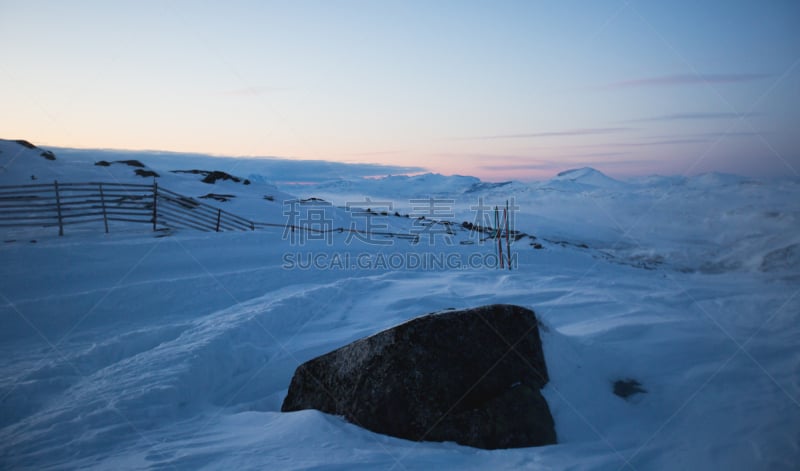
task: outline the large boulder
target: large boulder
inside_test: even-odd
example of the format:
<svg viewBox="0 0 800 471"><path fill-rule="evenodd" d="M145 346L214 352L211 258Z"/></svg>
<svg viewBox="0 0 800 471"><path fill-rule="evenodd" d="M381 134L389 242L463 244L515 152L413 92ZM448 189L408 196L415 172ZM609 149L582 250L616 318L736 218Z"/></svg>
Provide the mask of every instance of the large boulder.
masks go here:
<svg viewBox="0 0 800 471"><path fill-rule="evenodd" d="M537 320L533 311L515 305L490 305L471 309L443 311L426 315L360 340L304 363L297 368L282 407L283 412L312 409L343 416L348 421L375 432L411 440L452 441L465 445L488 449L536 446L556 443L554 424L549 408L540 390L549 380L540 340Z"/></svg>

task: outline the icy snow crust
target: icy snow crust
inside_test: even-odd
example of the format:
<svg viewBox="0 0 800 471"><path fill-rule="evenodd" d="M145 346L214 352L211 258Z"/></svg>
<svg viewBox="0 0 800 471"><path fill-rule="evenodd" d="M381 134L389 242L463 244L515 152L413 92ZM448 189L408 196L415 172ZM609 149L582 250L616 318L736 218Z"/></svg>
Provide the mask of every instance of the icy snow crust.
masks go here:
<svg viewBox="0 0 800 471"><path fill-rule="evenodd" d="M321 197L343 206L355 188L367 189L373 201L390 197L399 213L413 211L409 198L441 194L455 200L452 221L472 220L478 197L493 205L512 197L519 206L515 228L536 236L543 249L535 250L527 237L512 244L519 266L511 272L487 268L441 269L371 267L321 270L285 269L285 254L400 256L407 253L491 253L493 245L476 242L466 231L457 231L448 245L440 236L433 245L396 239L388 246L346 240L344 235L293 246L280 228L238 233L205 233L183 230L158 238L146 227L115 225L107 236L100 226L70 227L61 239L55 230L2 229L0 255L0 469L741 469L795 469L800 459L800 298L800 221L800 182L790 179L766 182L721 175L618 182L592 169L580 169L541 183L494 185L463 177L422 176L387 179L310 186L300 197ZM417 443L374 434L318 411L279 413L293 371L301 362L424 313L493 303L513 303L533 308L544 325L541 332L551 380L544 390L556 422L559 444L540 448L486 451L445 443ZM150 160L144 155L131 155L162 175L158 185L195 197L211 192L237 195L232 201L212 204L257 221L284 222L282 200L294 197L270 184L269 168L230 159L211 159L201 164L177 156ZM51 162L11 141L0 141L0 185L53 181L145 181L126 165L93 166L103 153L77 152ZM251 186L229 181L203 184L198 175L169 173L188 168L223 171L252 180ZM636 378L647 392L623 399L612 394L614 380ZM327 209L338 227L363 222L335 205ZM413 231L415 219L390 216L386 224L399 231Z"/></svg>

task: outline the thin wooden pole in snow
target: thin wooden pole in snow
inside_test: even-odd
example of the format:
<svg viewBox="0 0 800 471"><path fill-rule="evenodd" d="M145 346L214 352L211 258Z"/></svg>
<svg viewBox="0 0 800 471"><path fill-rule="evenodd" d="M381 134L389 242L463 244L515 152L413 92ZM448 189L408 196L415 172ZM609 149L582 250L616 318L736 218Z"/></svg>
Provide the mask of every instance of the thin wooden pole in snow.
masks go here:
<svg viewBox="0 0 800 471"><path fill-rule="evenodd" d="M495 210L497 225L497 229L496 236L498 244L498 250L499 266L501 269L504 268L504 263L502 247L502 228L500 219L499 214L499 209L496 205Z"/></svg>
<svg viewBox="0 0 800 471"><path fill-rule="evenodd" d="M57 180L55 180L54 183L55 192L57 209L57 213L59 228L59 236L63 236L64 232L63 231L63 220L61 206L59 189Z"/></svg>
<svg viewBox="0 0 800 471"><path fill-rule="evenodd" d="M97 185L99 186L99 190L104 221L105 231L106 234L110 233L109 232L109 231L106 206L104 197L103 186L101 182Z"/></svg>
<svg viewBox="0 0 800 471"><path fill-rule="evenodd" d="M498 244L500 248L501 258L501 263L500 267L504 269L504 259L502 246L503 244L503 233L505 229L506 223L506 213L504 207L503 214L501 218L500 229L499 233Z"/></svg>
<svg viewBox="0 0 800 471"><path fill-rule="evenodd" d="M158 185L154 178L153 189L153 215L152 219L153 223L153 231L155 232L157 229L157 209L158 189Z"/></svg>
<svg viewBox="0 0 800 471"><path fill-rule="evenodd" d="M499 218L498 214L497 207L495 207L494 216L495 223L494 230L495 234L495 238L497 237L497 233L499 225ZM496 254L499 256L497 249L495 249Z"/></svg>
<svg viewBox="0 0 800 471"><path fill-rule="evenodd" d="M510 225L509 218L510 220L509 204L507 199L506 203L505 214L504 212L505 218L506 244L506 252L508 259L508 269L511 270L511 266L512 262L511 260L510 241Z"/></svg>

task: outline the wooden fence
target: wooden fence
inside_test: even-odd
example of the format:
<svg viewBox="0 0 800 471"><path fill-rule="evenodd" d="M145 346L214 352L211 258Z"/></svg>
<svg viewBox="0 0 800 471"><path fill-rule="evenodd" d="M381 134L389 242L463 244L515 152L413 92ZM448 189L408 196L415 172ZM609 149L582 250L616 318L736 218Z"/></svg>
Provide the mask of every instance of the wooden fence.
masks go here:
<svg viewBox="0 0 800 471"><path fill-rule="evenodd" d="M374 236L389 237L419 242L419 235L410 233L368 232L350 228L317 229L312 227L252 221L184 195L159 187L157 183L145 184L112 183L104 182L76 183L60 183L56 181L51 184L36 184L12 186L0 186L0 227L57 227L61 237L66 226L102 222L106 233L110 231L109 222L120 222L150 224L154 232L160 228L188 228L203 231L253 231L257 229L275 228L310 233L352 233L363 237Z"/></svg>
<svg viewBox="0 0 800 471"><path fill-rule="evenodd" d="M157 185L98 182L82 183L61 183L57 182L50 184L37 184L13 186L0 186L0 227L58 227L59 235L63 235L66 226L96 222L103 222L105 233L109 233L109 222L143 223L152 225L154 231L161 227L183 227L206 231L230 231L255 230L255 223L244 218L186 196L161 188Z"/></svg>
<svg viewBox="0 0 800 471"><path fill-rule="evenodd" d="M256 228L254 222L242 217L189 197L158 187L154 185L154 192L156 196L154 200L155 208L153 212L154 216L154 228L156 223L161 223L169 227L185 227L205 231L252 231Z"/></svg>

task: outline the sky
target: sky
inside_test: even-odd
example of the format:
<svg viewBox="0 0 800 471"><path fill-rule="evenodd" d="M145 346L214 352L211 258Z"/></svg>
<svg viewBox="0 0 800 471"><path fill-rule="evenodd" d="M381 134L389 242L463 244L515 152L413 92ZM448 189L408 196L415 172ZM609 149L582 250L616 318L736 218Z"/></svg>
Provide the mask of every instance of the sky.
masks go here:
<svg viewBox="0 0 800 471"><path fill-rule="evenodd" d="M616 177L656 174L693 174L715 171L759 177L798 176L800 161L800 1L588 1L451 1L445 0L295 1L86 1L0 0L0 137L62 147L173 151L238 156L261 156L377 164L475 176L491 181L544 179L568 168L590 166Z"/></svg>

